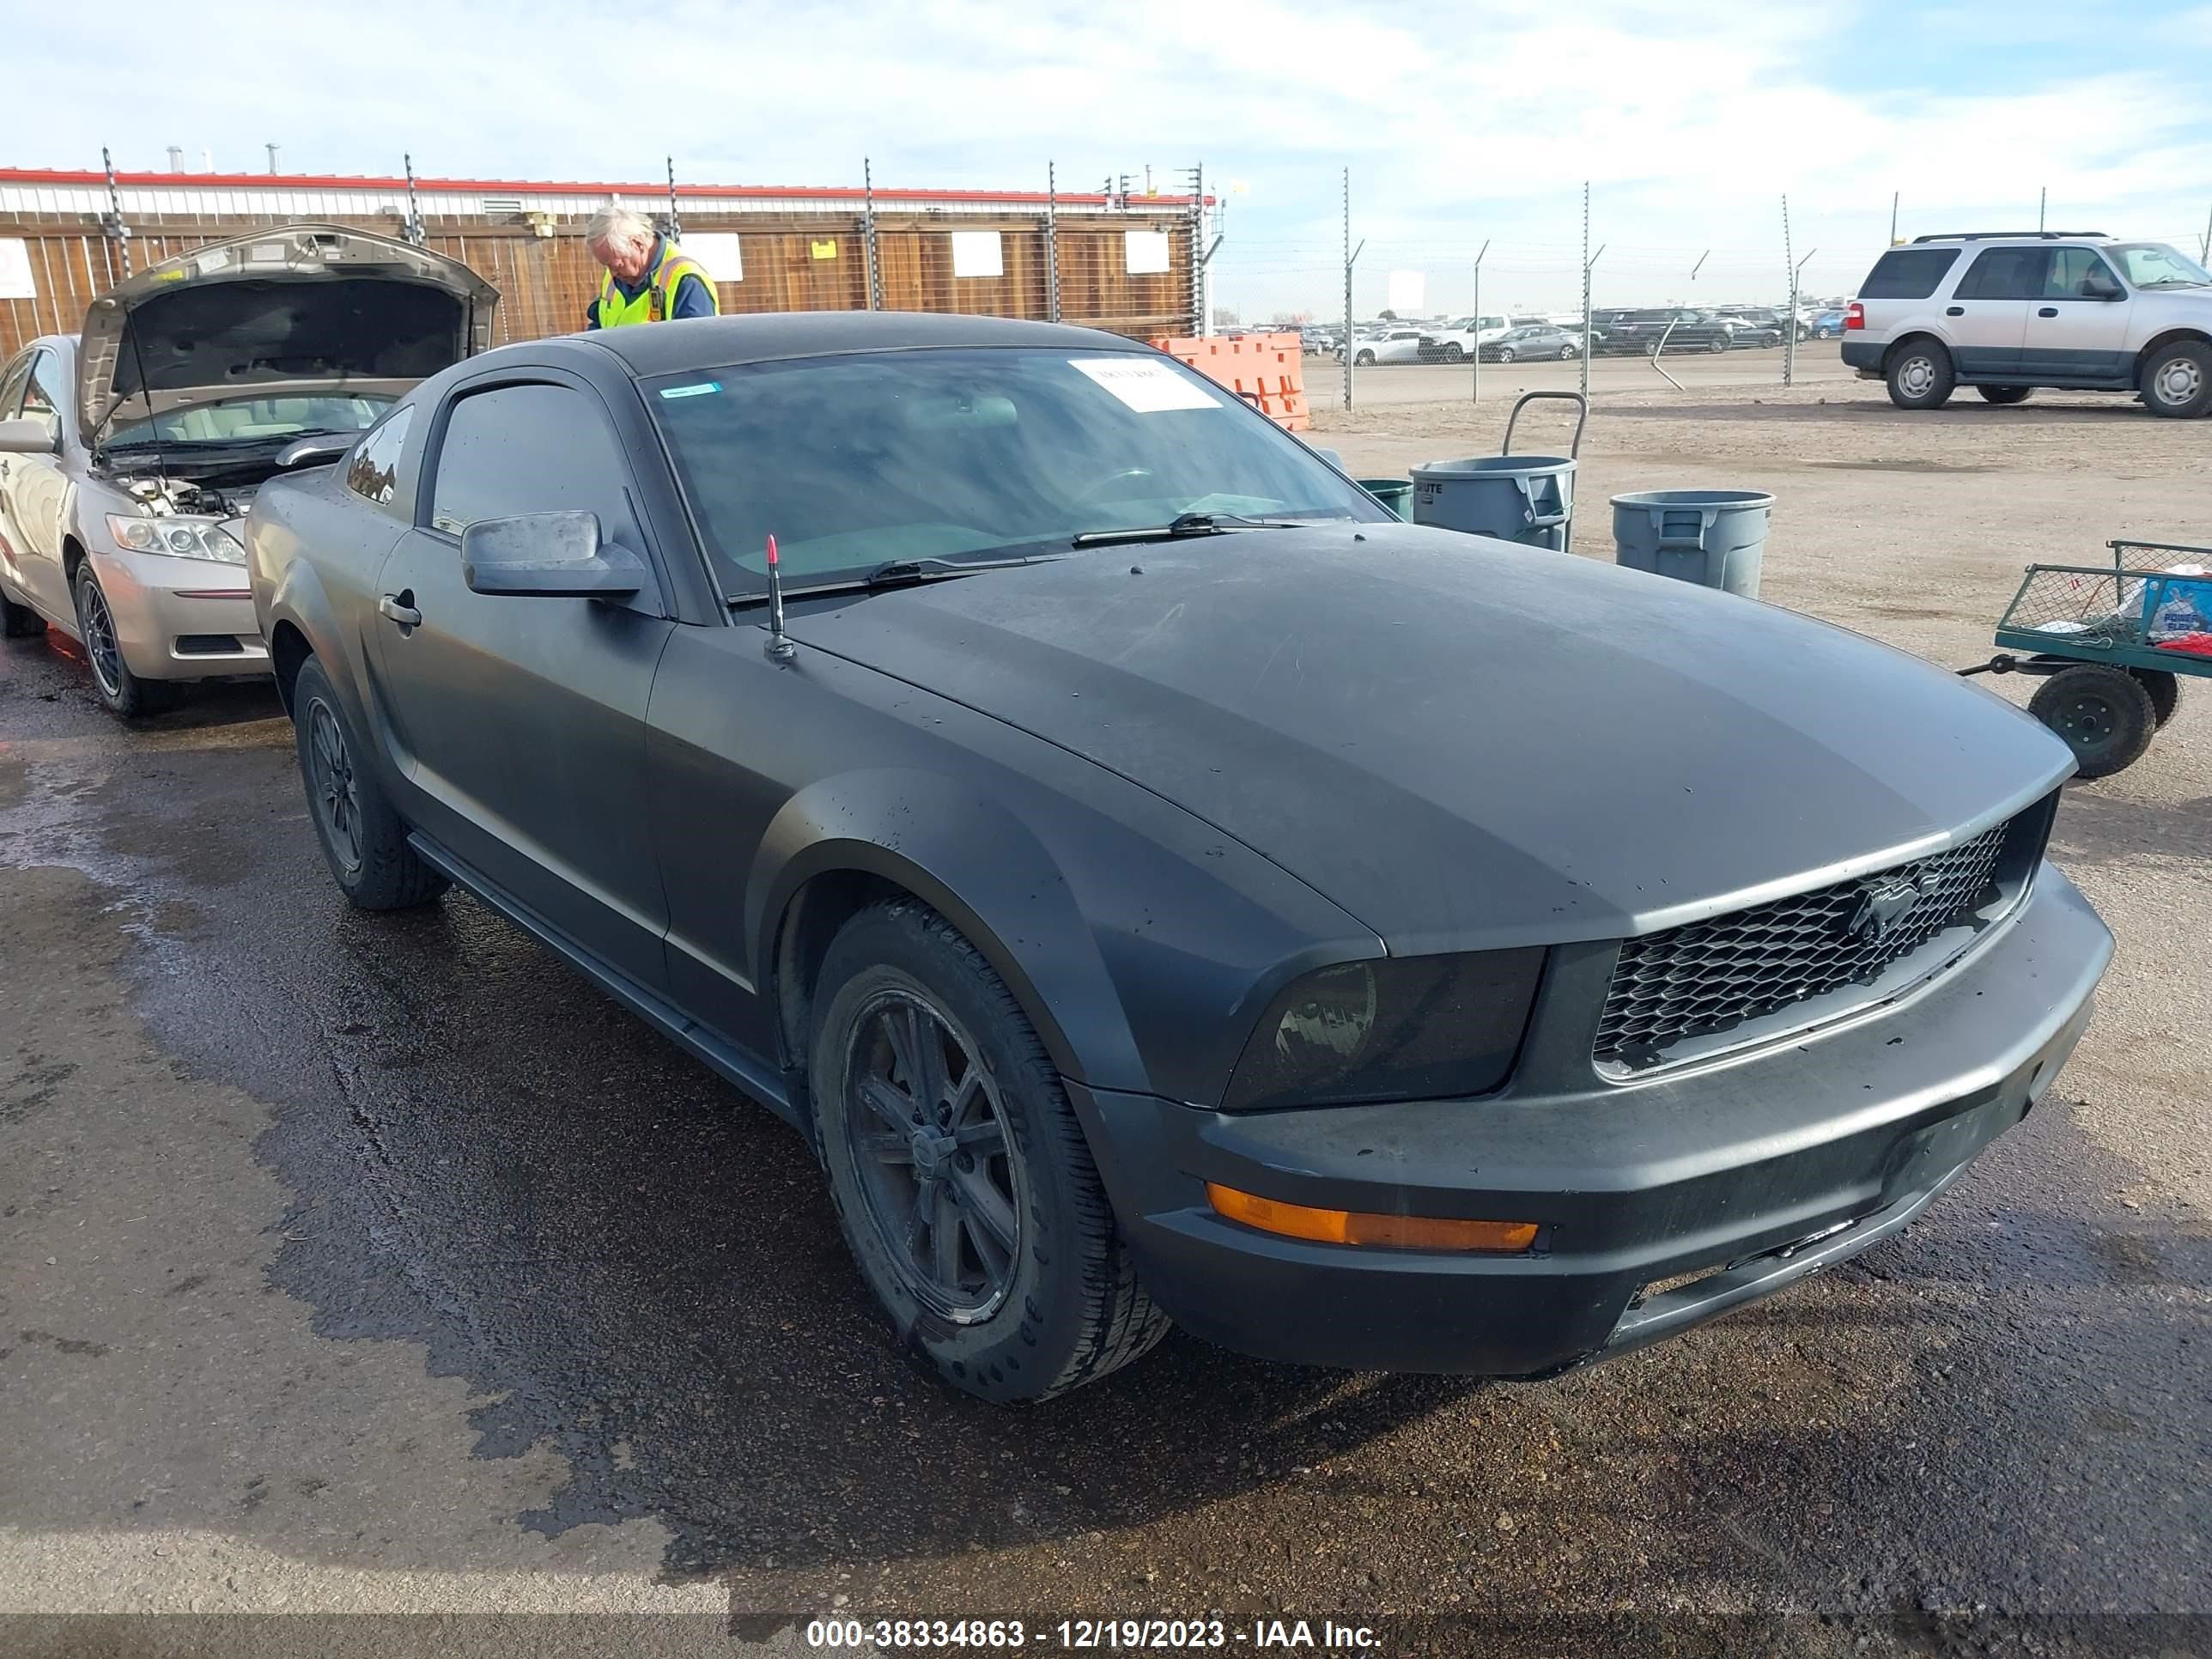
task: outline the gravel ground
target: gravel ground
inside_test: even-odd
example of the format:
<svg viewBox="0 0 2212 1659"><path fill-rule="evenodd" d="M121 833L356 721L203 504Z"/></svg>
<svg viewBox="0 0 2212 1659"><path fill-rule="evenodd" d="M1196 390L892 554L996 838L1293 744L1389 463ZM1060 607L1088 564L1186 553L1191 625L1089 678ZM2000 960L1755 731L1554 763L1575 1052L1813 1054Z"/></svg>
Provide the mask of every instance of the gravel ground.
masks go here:
<svg viewBox="0 0 2212 1659"><path fill-rule="evenodd" d="M2133 770L2069 791L2053 851L2106 915L2121 943L2094 1025L2057 1090L1907 1233L1834 1272L1661 1347L1544 1384L1506 1386L1270 1368L1177 1336L1139 1365L1045 1409L1000 1412L948 1394L890 1350L841 1249L817 1172L798 1140L466 897L397 920L349 913L313 850L284 723L264 690L233 687L131 731L89 707L80 665L40 641L7 641L0 661L0 1650L27 1653L800 1652L808 1617L1030 1618L1035 1648L1062 1618L1224 1615L1229 1648L1255 1647L1264 1617L1368 1627L1379 1653L2197 1653L2212 1650L2205 1555L2212 1049L2212 694L2196 696ZM2029 558L2091 559L2112 534L2212 540L2212 426L2156 422L2118 399L1904 416L1863 388L1608 396L1583 446L1582 551L1604 550L1611 492L1675 483L1770 487L1778 498L1765 595L1954 665L1988 655L1988 629ZM1497 447L1504 404L1325 414L1318 434L1364 477Z"/></svg>

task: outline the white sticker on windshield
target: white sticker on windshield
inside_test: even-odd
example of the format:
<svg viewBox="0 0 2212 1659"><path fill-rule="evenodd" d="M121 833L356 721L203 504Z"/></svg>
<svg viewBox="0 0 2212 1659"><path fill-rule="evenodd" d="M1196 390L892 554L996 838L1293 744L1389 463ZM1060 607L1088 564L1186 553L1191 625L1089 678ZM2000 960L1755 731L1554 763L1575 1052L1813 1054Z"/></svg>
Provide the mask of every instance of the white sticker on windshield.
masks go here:
<svg viewBox="0 0 2212 1659"><path fill-rule="evenodd" d="M1202 386L1160 361L1134 356L1071 360L1071 365L1093 380L1130 409L1140 412L1220 407L1220 401Z"/></svg>

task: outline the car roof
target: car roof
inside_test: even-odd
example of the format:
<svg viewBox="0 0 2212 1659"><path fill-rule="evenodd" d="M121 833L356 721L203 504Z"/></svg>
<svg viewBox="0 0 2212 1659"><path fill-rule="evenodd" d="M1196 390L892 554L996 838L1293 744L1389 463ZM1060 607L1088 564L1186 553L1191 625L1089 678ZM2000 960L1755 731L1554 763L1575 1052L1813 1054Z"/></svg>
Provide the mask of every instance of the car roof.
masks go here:
<svg viewBox="0 0 2212 1659"><path fill-rule="evenodd" d="M583 337L623 360L635 376L649 377L693 369L820 355L925 348L1028 346L1066 349L1149 351L1146 343L1103 331L981 316L880 312L799 312L666 321L652 325L592 331Z"/></svg>

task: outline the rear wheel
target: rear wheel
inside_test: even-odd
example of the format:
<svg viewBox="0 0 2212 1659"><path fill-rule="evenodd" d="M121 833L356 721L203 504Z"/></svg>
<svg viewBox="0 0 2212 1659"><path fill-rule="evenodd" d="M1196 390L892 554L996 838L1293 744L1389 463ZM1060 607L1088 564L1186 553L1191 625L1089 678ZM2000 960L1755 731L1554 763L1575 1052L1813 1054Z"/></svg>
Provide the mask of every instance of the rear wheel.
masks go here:
<svg viewBox="0 0 2212 1659"><path fill-rule="evenodd" d="M1905 410L1923 410L1938 409L1947 403L1956 386L1955 373L1948 351L1936 341L1923 338L1909 342L1893 354L1886 376L1889 395L1894 405Z"/></svg>
<svg viewBox="0 0 2212 1659"><path fill-rule="evenodd" d="M2144 689L2150 697L2157 726L2162 727L2168 723L2178 708L2181 690L2179 678L2171 672L2136 668L2127 671Z"/></svg>
<svg viewBox="0 0 2212 1659"><path fill-rule="evenodd" d="M380 910L417 907L438 898L449 884L446 878L419 858L407 841L407 829L374 777L362 764L362 755L331 684L318 661L311 657L300 668L293 690L295 746L313 820L332 877L351 903L364 909Z"/></svg>
<svg viewBox="0 0 2212 1659"><path fill-rule="evenodd" d="M1455 342L1446 343L1443 349L1443 356L1447 362L1456 364L1464 361L1465 354L1464 349Z"/></svg>
<svg viewBox="0 0 2212 1659"><path fill-rule="evenodd" d="M2191 418L2212 411L2212 346L2197 340L2180 340L2155 349L2145 364L2138 382L2143 401L2153 413L2166 418Z"/></svg>
<svg viewBox="0 0 2212 1659"><path fill-rule="evenodd" d="M1976 392L1985 401L1994 405L2007 406L2021 404L2030 397L2033 388L2022 386L1975 386Z"/></svg>
<svg viewBox="0 0 2212 1659"><path fill-rule="evenodd" d="M81 637L96 698L111 712L127 720L160 714L175 706L180 698L179 690L170 683L143 678L134 673L125 659L113 614L89 561L79 565L73 590Z"/></svg>
<svg viewBox="0 0 2212 1659"><path fill-rule="evenodd" d="M1165 1334L1169 1323L1139 1285L1081 1130L1054 1068L1019 1005L980 952L945 919L916 901L903 898L864 910L842 928L823 959L810 1077L812 1107L833 1200L854 1260L901 1340L954 1386L994 1401L1041 1400L1065 1392L1138 1358Z"/></svg>
<svg viewBox="0 0 2212 1659"><path fill-rule="evenodd" d="M0 636L11 638L36 636L45 631L45 623L35 611L7 598L4 592L0 592Z"/></svg>
<svg viewBox="0 0 2212 1659"><path fill-rule="evenodd" d="M2075 752L2079 775L2085 779L2101 778L2119 771L2140 758L2148 745L2158 723L2151 692L2128 672L2118 668L2084 664L2064 670L2045 681L2031 701L2029 712L2067 741Z"/></svg>

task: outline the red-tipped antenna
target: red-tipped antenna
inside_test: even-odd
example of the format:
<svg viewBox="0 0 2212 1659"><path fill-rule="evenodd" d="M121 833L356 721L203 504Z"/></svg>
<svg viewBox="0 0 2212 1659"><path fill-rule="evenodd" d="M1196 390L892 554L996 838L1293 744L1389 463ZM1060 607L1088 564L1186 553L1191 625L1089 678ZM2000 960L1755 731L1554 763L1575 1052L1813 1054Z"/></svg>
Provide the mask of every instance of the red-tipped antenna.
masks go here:
<svg viewBox="0 0 2212 1659"><path fill-rule="evenodd" d="M766 561L770 600L769 653L775 657L788 657L793 649L785 634L783 605L781 582L779 555L775 538L771 532L766 541Z"/></svg>

